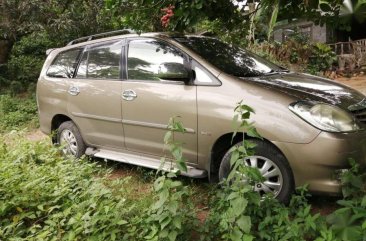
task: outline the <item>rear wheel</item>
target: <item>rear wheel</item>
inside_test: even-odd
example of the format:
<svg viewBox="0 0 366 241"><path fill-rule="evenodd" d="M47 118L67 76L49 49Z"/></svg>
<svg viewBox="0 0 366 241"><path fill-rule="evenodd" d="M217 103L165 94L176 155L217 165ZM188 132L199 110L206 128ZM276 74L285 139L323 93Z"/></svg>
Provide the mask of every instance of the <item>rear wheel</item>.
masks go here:
<svg viewBox="0 0 366 241"><path fill-rule="evenodd" d="M58 129L57 134L57 143L62 147L62 151L64 155L69 156L73 156L77 158L79 158L83 155L84 155L86 148L86 146L78 129L75 124L71 121L66 121L61 124Z"/></svg>
<svg viewBox="0 0 366 241"><path fill-rule="evenodd" d="M270 193L281 202L288 203L294 190L294 180L292 172L288 162L281 152L280 152L268 142L257 140L250 140L257 145L255 148L255 155L247 157L244 161L245 165L257 168L264 178L264 181L260 183L256 183L253 189L258 192L261 196ZM231 153L229 149L223 157L219 169L219 176L220 182L229 175L231 169L230 164ZM241 146L240 142L234 146ZM245 177L243 177L244 181Z"/></svg>

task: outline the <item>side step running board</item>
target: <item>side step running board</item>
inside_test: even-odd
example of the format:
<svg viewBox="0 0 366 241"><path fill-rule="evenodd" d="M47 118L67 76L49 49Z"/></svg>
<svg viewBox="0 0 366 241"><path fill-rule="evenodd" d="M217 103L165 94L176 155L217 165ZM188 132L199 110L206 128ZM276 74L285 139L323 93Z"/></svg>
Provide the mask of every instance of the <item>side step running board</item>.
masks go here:
<svg viewBox="0 0 366 241"><path fill-rule="evenodd" d="M121 162L134 165L145 167L153 169L157 169L161 168L163 170L168 171L170 170L175 171L179 170L176 168L174 163L167 162L161 167L161 162L160 160L155 158L137 155L130 153L124 153L107 150L102 149L98 150L91 148L87 148L86 155L92 156L105 159ZM197 169L191 166L187 166L187 172L181 172L181 175L197 178L202 178L207 177L207 171L205 170Z"/></svg>

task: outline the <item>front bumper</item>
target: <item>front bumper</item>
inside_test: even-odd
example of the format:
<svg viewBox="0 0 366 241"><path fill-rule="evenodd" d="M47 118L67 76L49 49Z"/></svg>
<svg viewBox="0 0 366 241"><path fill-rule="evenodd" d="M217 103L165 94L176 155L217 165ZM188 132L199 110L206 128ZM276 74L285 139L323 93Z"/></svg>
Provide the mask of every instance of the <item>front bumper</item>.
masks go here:
<svg viewBox="0 0 366 241"><path fill-rule="evenodd" d="M345 169L349 168L348 158L352 158L362 165L366 165L366 131L359 131L352 133L332 133L322 132L311 142L307 144L301 144L277 142L273 142L283 153L289 162L293 172L296 186L300 186L308 184L309 191L319 193L326 193L336 195L340 193L341 189L340 183L337 178L336 171L341 169Z"/></svg>

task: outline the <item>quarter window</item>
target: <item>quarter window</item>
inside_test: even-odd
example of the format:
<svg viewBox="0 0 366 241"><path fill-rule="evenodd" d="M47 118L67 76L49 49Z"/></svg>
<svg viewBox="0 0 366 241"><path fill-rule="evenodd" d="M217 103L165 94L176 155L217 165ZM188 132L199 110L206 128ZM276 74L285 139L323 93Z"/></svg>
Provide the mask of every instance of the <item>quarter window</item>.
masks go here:
<svg viewBox="0 0 366 241"><path fill-rule="evenodd" d="M77 73L77 78L99 79L120 79L120 70L121 52L122 46L120 42L115 42L107 44L89 47L84 53Z"/></svg>
<svg viewBox="0 0 366 241"><path fill-rule="evenodd" d="M153 40L136 40L129 43L128 58L128 79L133 80L153 80L160 81L159 74L160 69L169 66L173 66L173 68L177 64L184 65L184 55L180 51L173 47L169 45L159 41Z"/></svg>
<svg viewBox="0 0 366 241"><path fill-rule="evenodd" d="M55 59L50 66L47 72L47 76L51 77L62 78L72 78L74 74L75 70L77 66L79 57L82 50L80 49L72 49L74 50L70 50L63 52L59 53Z"/></svg>

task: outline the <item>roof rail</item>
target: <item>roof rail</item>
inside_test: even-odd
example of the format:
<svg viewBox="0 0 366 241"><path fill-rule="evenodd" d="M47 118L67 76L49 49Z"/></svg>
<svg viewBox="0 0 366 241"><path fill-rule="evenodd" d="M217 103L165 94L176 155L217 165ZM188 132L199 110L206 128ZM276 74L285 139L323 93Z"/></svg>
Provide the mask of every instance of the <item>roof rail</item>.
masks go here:
<svg viewBox="0 0 366 241"><path fill-rule="evenodd" d="M73 40L67 44L67 46L72 45L78 43L90 41L96 39L103 37L107 37L126 34L131 34L136 33L136 32L130 29L122 29L124 30L119 30L102 33L97 34L83 37Z"/></svg>

